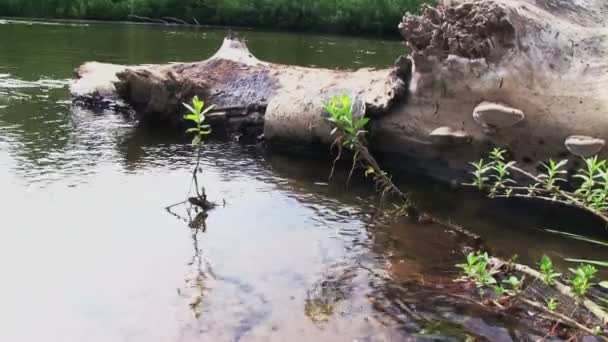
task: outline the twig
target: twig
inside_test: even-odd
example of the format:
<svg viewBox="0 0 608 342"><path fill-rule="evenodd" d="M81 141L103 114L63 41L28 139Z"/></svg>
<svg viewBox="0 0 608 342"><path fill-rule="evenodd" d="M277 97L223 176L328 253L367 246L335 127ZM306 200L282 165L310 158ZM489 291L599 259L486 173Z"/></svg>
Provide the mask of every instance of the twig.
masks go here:
<svg viewBox="0 0 608 342"><path fill-rule="evenodd" d="M546 307L528 299L519 297L521 298L516 298L525 304L543 312L560 320L561 322L574 328L576 328L592 335L595 335L595 332L591 329L562 314L555 312L551 311ZM601 336L604 341L608 341L605 337Z"/></svg>
<svg viewBox="0 0 608 342"><path fill-rule="evenodd" d="M193 17L194 18L192 18L194 22L195 22L197 26L200 26L200 24L197 19Z"/></svg>
<svg viewBox="0 0 608 342"><path fill-rule="evenodd" d="M608 323L608 315L599 305L592 301L588 299L584 298L582 300L573 293L572 288L558 281L554 281L554 285L557 290L564 295L569 297L573 299L574 301L582 303L584 307L596 317L604 324ZM515 263L510 263L509 266L513 267L517 271L525 274L542 281L544 279L543 275L539 272L527 266ZM489 260L493 263L503 263L503 261L497 258L492 258Z"/></svg>
<svg viewBox="0 0 608 342"><path fill-rule="evenodd" d="M595 215L603 220L608 224L608 216L607 216L596 210L587 206L576 198L567 192L555 187L550 191L552 192L570 201L570 202L563 201L561 202L580 209L585 210ZM515 171L520 173L525 176L528 177L538 183L544 184L545 182L541 179L533 174L514 166L511 166L511 169Z"/></svg>
<svg viewBox="0 0 608 342"><path fill-rule="evenodd" d="M190 24L183 20L177 18L171 17L164 17L161 19L165 20L172 21L188 26L192 24Z"/></svg>
<svg viewBox="0 0 608 342"><path fill-rule="evenodd" d="M182 201L178 203L176 203L172 205L165 207L166 210L169 210L175 207L183 204L188 203L188 200L183 200L185 201Z"/></svg>
<svg viewBox="0 0 608 342"><path fill-rule="evenodd" d="M508 195L493 195L493 198L518 198L532 200L540 200L546 202L556 203L575 208L589 213L595 216L604 221L608 225L608 216L602 214L595 210L584 205L578 205L574 203L562 200L552 198L548 197L540 196L517 194L512 194Z"/></svg>
<svg viewBox="0 0 608 342"><path fill-rule="evenodd" d="M161 23L166 25L169 24L167 21L160 19L156 19L142 16L134 15L128 15L129 18L132 18L144 21L152 22L157 23Z"/></svg>

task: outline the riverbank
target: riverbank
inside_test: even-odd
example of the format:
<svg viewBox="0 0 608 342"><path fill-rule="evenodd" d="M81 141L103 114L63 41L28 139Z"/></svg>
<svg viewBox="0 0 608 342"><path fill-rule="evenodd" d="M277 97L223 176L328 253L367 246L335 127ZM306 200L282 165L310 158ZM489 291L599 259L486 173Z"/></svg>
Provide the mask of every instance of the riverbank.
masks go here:
<svg viewBox="0 0 608 342"><path fill-rule="evenodd" d="M254 3L244 0L221 1L217 0L203 2L192 0L185 1L177 0L91 0L84 1L70 0L12 0L0 3L0 16L31 17L54 19L76 19L122 21L135 19L134 16L152 18L156 20L176 23L182 21L192 24L281 29L308 32L352 34L387 36L398 34L396 26L404 12L416 12L425 3L432 3L432 0L310 0L295 2L287 0L265 0Z"/></svg>

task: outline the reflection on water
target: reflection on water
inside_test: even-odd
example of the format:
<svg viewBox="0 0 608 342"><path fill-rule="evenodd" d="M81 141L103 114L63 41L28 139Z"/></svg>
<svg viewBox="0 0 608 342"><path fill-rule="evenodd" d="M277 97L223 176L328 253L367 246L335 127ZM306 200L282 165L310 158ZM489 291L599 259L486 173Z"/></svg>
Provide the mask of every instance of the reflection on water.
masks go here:
<svg viewBox="0 0 608 342"><path fill-rule="evenodd" d="M0 195L3 212L0 218L0 267L4 274L0 286L0 341L304 341L485 340L516 341L543 335L524 319L513 319L484 309L462 297L463 288L451 281L470 241L437 225L412 223L406 220L380 222L375 219L376 196L364 180L356 179L346 188L347 169L340 170L332 182L327 182L331 161L288 157L230 141L209 143L204 150L202 179L211 200L225 204L204 215L184 205L163 209L187 193L195 152L181 135L139 125L128 116L107 112L93 112L70 106L66 83L73 67L89 59L123 63L152 63L205 58L217 48L223 32L106 24L84 26L0 25L3 43L0 53ZM565 256L600 258L603 249L532 229L543 225L564 226L568 222L550 212L534 209L515 219L504 207L427 179L409 178L401 180L424 208L443 219L451 219L481 234L495 253L506 257L517 253L524 262L533 263L542 251L558 259ZM400 42L382 42L345 38L248 32L251 47L260 57L278 62L326 66L389 65L402 48Z"/></svg>

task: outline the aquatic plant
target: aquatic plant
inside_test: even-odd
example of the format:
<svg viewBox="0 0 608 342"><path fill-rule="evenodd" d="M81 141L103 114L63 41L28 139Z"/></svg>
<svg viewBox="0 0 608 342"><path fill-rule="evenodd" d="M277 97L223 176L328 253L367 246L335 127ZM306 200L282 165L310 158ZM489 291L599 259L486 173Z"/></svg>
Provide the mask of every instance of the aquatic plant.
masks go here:
<svg viewBox="0 0 608 342"><path fill-rule="evenodd" d="M548 286L553 286L555 283L555 279L560 277L562 274L554 271L553 266L552 260L547 256L543 255L540 262L540 269L543 276L543 282Z"/></svg>
<svg viewBox="0 0 608 342"><path fill-rule="evenodd" d="M597 156L584 159L585 167L580 169L573 175L574 179L581 180L577 188L573 191L569 191L562 188L562 184L566 184L568 173L565 168L569 160L556 161L551 159L545 163L541 163L544 172L534 174L518 167L515 161L507 160L507 151L500 148L494 148L490 153L487 161L482 158L477 162L469 163L474 168L470 173L473 177L472 182L466 185L475 187L481 190L487 190L491 198L505 197L533 198L572 206L589 212L600 218L608 225L608 163L604 160L599 160ZM516 173L527 178L530 184L526 186L519 186L512 176Z"/></svg>
<svg viewBox="0 0 608 342"><path fill-rule="evenodd" d="M389 196L395 196L401 203L395 205L397 214L402 214L407 211L410 215L415 213L414 207L408 195L400 190L393 182L391 177L381 168L379 164L371 154L368 149L365 137L367 133L366 128L369 122L368 118L362 117L358 118L354 116L352 99L347 95L335 96L329 101L322 104L329 115L327 119L333 128L330 134L335 137L330 149L337 148L338 152L334 160L330 174L330 178L332 178L337 161L341 158L344 147L353 152L352 166L347 180L350 181L354 171L358 166L365 170L365 177L371 177L375 184L375 188L380 193L381 203Z"/></svg>
<svg viewBox="0 0 608 342"><path fill-rule="evenodd" d="M580 241L586 242L604 247L608 247L608 242L576 234L569 233L563 232L547 229L544 230L550 233L564 236L568 238ZM565 260L569 262L578 263L590 264L595 266L604 267L608 267L608 260L604 261L584 259L566 258ZM601 287L608 289L608 281L602 281L597 284Z"/></svg>
<svg viewBox="0 0 608 342"><path fill-rule="evenodd" d="M523 280L522 280L515 276L510 276L509 278L503 281L503 283L510 286L510 289L505 290L505 293L510 295L511 296L515 296L519 294L522 290L523 284Z"/></svg>
<svg viewBox="0 0 608 342"><path fill-rule="evenodd" d="M572 312L566 314L558 312L559 304L558 300L553 297L542 299L542 292L534 291L524 291L525 277L531 277L533 282L546 284L547 278L553 281L552 285L560 294L569 299L573 299L581 308L585 308L588 312L594 315L599 322L608 322L608 315L602 307L589 298L585 296L597 271L592 265L581 265L575 270L570 270L576 275L572 281L573 287L568 287L559 281L547 257L541 262L545 272L539 272L527 266L516 263L512 261L507 262L493 257L489 257L487 253L472 252L467 255L466 263L455 265L463 270L466 282L473 282L480 288L487 286L492 286L497 297L489 297L479 304L493 306L501 310L507 310L515 303L520 303L543 312L557 321L589 334L606 334L603 330L592 329L588 327L590 322L586 320L582 322L577 321ZM593 296L593 299L603 301L601 297ZM499 285L495 279L503 279ZM523 275L520 279L517 275Z"/></svg>
<svg viewBox="0 0 608 342"><path fill-rule="evenodd" d="M192 105L185 103L182 104L191 112L183 116L185 120L194 123L195 127L187 129L186 133L194 134L192 145L197 148L197 161L192 173L193 180L197 198L190 198L189 201L193 204L198 205L206 209L207 204L205 191L203 188L199 188L198 177L197 175L200 171L200 164L202 153L202 148L204 144L203 137L211 133L209 125L205 124L205 115L214 108L213 104L205 109L205 102L199 99L198 96L194 96L192 100Z"/></svg>
<svg viewBox="0 0 608 342"><path fill-rule="evenodd" d="M597 270L594 266L587 264L582 264L575 269L569 269L575 275L571 282L573 287L574 292L579 296L585 296L592 285L591 281L595 276Z"/></svg>
<svg viewBox="0 0 608 342"><path fill-rule="evenodd" d="M488 253L472 252L467 255L465 264L459 264L455 266L463 270L466 279L474 282L478 288L483 288L489 286L496 285L497 281L494 277L497 271L489 269L489 258ZM502 286L498 285L494 287L495 291L504 293L505 290Z"/></svg>
<svg viewBox="0 0 608 342"><path fill-rule="evenodd" d="M554 312L558 309L559 303L555 298L549 298L549 300L547 302L547 307L549 311Z"/></svg>
<svg viewBox="0 0 608 342"><path fill-rule="evenodd" d="M192 100L192 105L185 103L182 104L191 112L188 114L184 115L184 119L191 122L195 124L195 127L187 129L185 133L193 133L194 137L192 141L192 145L199 147L204 144L203 137L211 133L210 126L204 123L205 119L205 115L215 107L213 104L205 109L204 110L205 102L199 99L198 96L194 96Z"/></svg>
<svg viewBox="0 0 608 342"><path fill-rule="evenodd" d="M203 171L200 167L204 143L203 138L211 133L210 126L205 123L206 114L214 108L213 104L205 109L205 102L197 97L199 96L194 96L190 104L183 103L183 106L191 112L183 116L184 120L195 126L187 129L185 133L193 135L192 144L196 149L196 153L197 157L195 165L192 172L192 181L187 197L190 196L193 185L197 196L187 198L187 200L174 204L165 208L166 210L175 215L170 209L174 207L185 203L189 203L194 206L200 208L204 211L198 215L199 220L190 218L188 223L191 227L193 224L200 225L196 222L206 218L206 210L214 208L215 204L208 201L204 187L199 186L198 174ZM190 216L189 211L187 216Z"/></svg>

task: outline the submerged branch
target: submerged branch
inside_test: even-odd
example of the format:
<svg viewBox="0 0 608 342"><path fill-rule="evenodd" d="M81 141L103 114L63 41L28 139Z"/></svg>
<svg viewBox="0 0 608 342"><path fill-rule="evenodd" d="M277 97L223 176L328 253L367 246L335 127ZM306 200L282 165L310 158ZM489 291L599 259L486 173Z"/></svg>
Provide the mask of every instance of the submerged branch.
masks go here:
<svg viewBox="0 0 608 342"><path fill-rule="evenodd" d="M591 213L596 216L600 218L608 225L608 216L586 205L574 196L568 192L560 189L557 187L553 187L548 191L556 194L568 200L569 201L565 201L553 200L556 202L566 204ZM543 180L529 172L514 166L511 166L511 169L533 180L538 183L545 184Z"/></svg>
<svg viewBox="0 0 608 342"><path fill-rule="evenodd" d="M557 319L561 321L561 323L565 324L569 326L583 331L589 334L594 335L597 333L591 329L572 319L564 315L557 312L551 311L544 306L535 302L518 296L517 300L546 314L552 316ZM608 341L603 335L601 340Z"/></svg>
<svg viewBox="0 0 608 342"><path fill-rule="evenodd" d="M608 324L608 313L601 308L598 304L588 299L579 297L573 292L572 288L558 281L554 281L555 288L562 294L583 305L590 312L604 324ZM507 263L515 270L525 274L541 281L543 281L544 277L541 273L525 265L513 263ZM491 258L490 261L494 264L505 264L505 262L497 258Z"/></svg>

